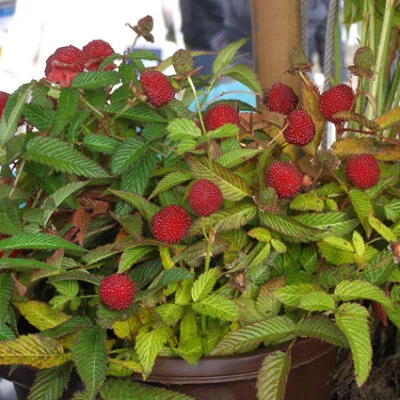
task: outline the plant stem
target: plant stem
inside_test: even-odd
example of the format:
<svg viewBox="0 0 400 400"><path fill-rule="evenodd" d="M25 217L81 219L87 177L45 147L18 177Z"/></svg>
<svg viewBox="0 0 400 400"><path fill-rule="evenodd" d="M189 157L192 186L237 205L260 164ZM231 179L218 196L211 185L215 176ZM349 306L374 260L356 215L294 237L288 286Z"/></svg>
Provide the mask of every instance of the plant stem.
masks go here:
<svg viewBox="0 0 400 400"><path fill-rule="evenodd" d="M204 123L201 112L201 108L197 95L196 89L194 85L193 81L190 76L187 79L192 91L193 92L196 105L196 107L199 119L200 122L203 135L206 135L206 131Z"/></svg>
<svg viewBox="0 0 400 400"><path fill-rule="evenodd" d="M18 171L16 178L14 182L14 184L11 189L8 197L11 198L14 193L14 192L21 177L25 163L25 159L24 161L22 161L21 165Z"/></svg>

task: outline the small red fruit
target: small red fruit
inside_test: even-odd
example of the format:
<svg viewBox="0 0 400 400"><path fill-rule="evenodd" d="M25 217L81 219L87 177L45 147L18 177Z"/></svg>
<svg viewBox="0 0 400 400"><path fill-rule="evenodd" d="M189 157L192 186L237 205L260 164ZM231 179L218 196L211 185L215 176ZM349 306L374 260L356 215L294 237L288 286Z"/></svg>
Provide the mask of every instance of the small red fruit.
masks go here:
<svg viewBox="0 0 400 400"><path fill-rule="evenodd" d="M285 122L288 126L283 133L286 141L291 144L302 146L306 145L311 142L315 134L315 126L311 118L307 112L303 110L293 110L287 117Z"/></svg>
<svg viewBox="0 0 400 400"><path fill-rule="evenodd" d="M377 184L380 178L380 171L379 166L377 162L373 156L369 154L362 154L351 157L346 165L345 173L350 182L355 186L360 189L367 189L372 187Z"/></svg>
<svg viewBox="0 0 400 400"><path fill-rule="evenodd" d="M281 198L292 198L300 189L302 185L303 177L300 171L292 163L288 162L274 161L270 166L266 176L266 185L273 188L277 194Z"/></svg>
<svg viewBox="0 0 400 400"><path fill-rule="evenodd" d="M69 87L73 78L79 73L84 70L84 57L82 51L71 45L70 46L60 47L48 58L46 62L45 75L47 80L53 83L59 83L63 87Z"/></svg>
<svg viewBox="0 0 400 400"><path fill-rule="evenodd" d="M223 103L221 103L210 107L206 112L204 117L204 121L205 127L207 131L211 131L216 129L228 123L233 124L239 126L239 114L237 109L231 105Z"/></svg>
<svg viewBox="0 0 400 400"><path fill-rule="evenodd" d="M100 285L99 293L102 301L108 309L117 311L121 311L127 309L134 299L135 295L135 285L133 281L127 276L118 274L114 274L104 278Z"/></svg>
<svg viewBox="0 0 400 400"><path fill-rule="evenodd" d="M92 71L98 71L99 67L103 60L114 53L114 49L112 47L109 43L99 39L93 40L83 47L82 50L84 57L85 64L84 65L87 70ZM111 62L104 67L104 70L114 69L117 66Z"/></svg>
<svg viewBox="0 0 400 400"><path fill-rule="evenodd" d="M8 98L9 98L9 94L5 92L1 91L0 92L0 118L2 117L3 111L6 105Z"/></svg>
<svg viewBox="0 0 400 400"><path fill-rule="evenodd" d="M352 108L354 101L354 94L352 88L344 84L340 84L331 88L326 91L320 96L319 105L320 110L325 119L334 123L342 123L344 120L332 117L337 113L341 111L348 111Z"/></svg>
<svg viewBox="0 0 400 400"><path fill-rule="evenodd" d="M189 192L188 199L189 204L194 213L200 216L208 216L214 213L220 208L223 201L223 197L221 192L217 185L211 181L207 179L200 179L195 182L191 187Z"/></svg>
<svg viewBox="0 0 400 400"><path fill-rule="evenodd" d="M271 112L276 112L284 114L288 114L296 108L298 101L298 97L292 88L286 85L281 82L276 82L272 87L268 93L264 103Z"/></svg>
<svg viewBox="0 0 400 400"><path fill-rule="evenodd" d="M160 72L155 70L142 73L140 80L141 83L149 103L158 108L164 106L174 99L175 95L175 91L168 79L167 76Z"/></svg>
<svg viewBox="0 0 400 400"><path fill-rule="evenodd" d="M151 221L151 226L154 237L160 241L168 243L177 243L185 237L189 229L191 222L190 216L183 207L176 205L169 205L158 212L154 215Z"/></svg>

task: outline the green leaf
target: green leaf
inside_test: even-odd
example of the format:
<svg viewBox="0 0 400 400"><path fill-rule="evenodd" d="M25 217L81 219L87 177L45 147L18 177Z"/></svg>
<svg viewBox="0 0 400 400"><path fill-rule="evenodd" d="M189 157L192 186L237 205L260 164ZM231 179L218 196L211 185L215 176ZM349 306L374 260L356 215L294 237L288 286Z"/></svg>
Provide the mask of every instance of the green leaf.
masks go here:
<svg viewBox="0 0 400 400"><path fill-rule="evenodd" d="M33 269L39 269L53 271L59 270L55 266L33 259L6 258L2 258L0 261L0 268L7 268L18 271L21 271Z"/></svg>
<svg viewBox="0 0 400 400"><path fill-rule="evenodd" d="M0 341L7 341L12 340L16 338L14 331L6 325L5 324L1 324L3 325L0 325Z"/></svg>
<svg viewBox="0 0 400 400"><path fill-rule="evenodd" d="M48 234L42 233L36 233L32 234L28 233L22 233L20 234L16 234L8 238L4 239L0 242L0 250L26 249L45 250L49 251L54 250L61 248L67 251L75 253L82 253L86 250L60 237Z"/></svg>
<svg viewBox="0 0 400 400"><path fill-rule="evenodd" d="M267 243L271 240L271 235L270 231L262 227L256 227L247 232L247 234L251 237L256 239L259 241Z"/></svg>
<svg viewBox="0 0 400 400"><path fill-rule="evenodd" d="M219 157L215 161L225 168L231 168L240 165L244 162L251 159L262 152L264 150L260 149L245 148L243 149L238 149L225 152Z"/></svg>
<svg viewBox="0 0 400 400"><path fill-rule="evenodd" d="M280 253L284 253L288 250L286 245L282 241L275 239L271 239L271 242L270 242L274 250Z"/></svg>
<svg viewBox="0 0 400 400"><path fill-rule="evenodd" d="M163 271L160 277L160 279L155 282L154 286L150 287L151 288L155 290L158 290L172 283L177 282L184 280L190 279L192 277L192 273L189 271L183 268L174 267L170 269Z"/></svg>
<svg viewBox="0 0 400 400"><path fill-rule="evenodd" d="M276 298L286 305L293 307L298 307L303 297L313 292L320 292L323 290L317 285L306 283L301 283L299 284L287 285L283 287L278 289L275 293Z"/></svg>
<svg viewBox="0 0 400 400"><path fill-rule="evenodd" d="M243 178L228 169L223 167L214 161L212 161L212 181L218 186L222 193L225 200L238 201L246 197L251 196L252 192ZM208 165L208 161L202 158L190 158L188 161L190 168L196 177L201 178L210 179L211 173Z"/></svg>
<svg viewBox="0 0 400 400"><path fill-rule="evenodd" d="M58 325L55 327L41 332L41 335L49 337L57 338L75 333L84 328L91 326L91 320L87 317L73 316L67 320L63 323Z"/></svg>
<svg viewBox="0 0 400 400"><path fill-rule="evenodd" d="M49 129L55 121L56 112L52 109L33 104L26 104L23 111L24 117L36 127L40 131L45 131Z"/></svg>
<svg viewBox="0 0 400 400"><path fill-rule="evenodd" d="M235 137L238 135L239 129L237 125L229 123L227 123L216 129L212 131L207 132L206 138L215 139L226 138Z"/></svg>
<svg viewBox="0 0 400 400"><path fill-rule="evenodd" d="M149 374L153 367L156 358L162 349L164 345L168 339L170 334L166 327L158 328L150 326L144 326L140 328L136 337L136 342L135 349L137 353L144 372L145 376Z"/></svg>
<svg viewBox="0 0 400 400"><path fill-rule="evenodd" d="M295 330L295 335L302 337L312 337L320 339L333 345L339 347L348 348L348 343L346 338L343 333L333 321L327 317L322 315L315 315L299 321L296 325Z"/></svg>
<svg viewBox="0 0 400 400"><path fill-rule="evenodd" d="M217 281L218 274L218 270L215 268L213 268L201 274L198 278L193 284L191 291L191 295L194 302L197 302L203 299L209 295Z"/></svg>
<svg viewBox="0 0 400 400"><path fill-rule="evenodd" d="M368 222L376 232L378 232L385 240L389 242L397 240L396 236L390 228L389 228L385 225L377 218L371 213L370 213L368 217Z"/></svg>
<svg viewBox="0 0 400 400"><path fill-rule="evenodd" d="M118 273L122 273L127 270L131 268L131 266L135 264L154 249L154 247L148 246L140 246L127 249L122 253L118 268Z"/></svg>
<svg viewBox="0 0 400 400"><path fill-rule="evenodd" d="M160 209L160 207L153 203L152 203L143 197L137 194L121 191L109 189L108 191L115 195L121 199L134 206L144 218L148 221L150 221L156 212L157 213Z"/></svg>
<svg viewBox="0 0 400 400"><path fill-rule="evenodd" d="M0 365L10 365L17 364L31 366L40 369L52 368L64 364L70 360L71 358L69 353L64 353L64 350L61 344L55 339L49 337L45 337L38 335L31 334L27 335L22 335L13 340L0 342Z"/></svg>
<svg viewBox="0 0 400 400"><path fill-rule="evenodd" d="M278 314L281 308L281 304L275 296L275 292L284 285L285 282L282 276L274 279L270 280L261 287L256 300L256 306L257 310L266 316L273 316Z"/></svg>
<svg viewBox="0 0 400 400"><path fill-rule="evenodd" d="M363 237L362 236L358 231L354 231L352 237L352 243L355 251L358 256L360 256L364 255L366 249Z"/></svg>
<svg viewBox="0 0 400 400"><path fill-rule="evenodd" d="M339 301L349 301L362 299L366 299L375 301L381 304L386 308L392 308L392 304L389 298L386 296L384 291L376 286L366 281L358 280L353 281L347 280L338 283L335 289L334 296Z"/></svg>
<svg viewBox="0 0 400 400"><path fill-rule="evenodd" d="M105 380L107 363L106 350L106 332L104 329L97 327L93 327L89 328L83 328L78 333L72 349L73 359L77 370L91 398L93 399Z"/></svg>
<svg viewBox="0 0 400 400"><path fill-rule="evenodd" d="M310 192L303 194L298 195L291 201L289 205L290 209L302 211L311 211L322 212L324 208L324 201L320 198L318 196L315 190L311 190Z"/></svg>
<svg viewBox="0 0 400 400"><path fill-rule="evenodd" d="M183 312L183 307L179 305L171 303L167 303L161 305L156 308L156 312L157 314L162 320L166 325L176 325L181 318L182 318Z"/></svg>
<svg viewBox="0 0 400 400"><path fill-rule="evenodd" d="M190 138L192 139L200 137L202 136L201 130L196 124L193 120L191 120L184 118L176 118L169 123L167 127L167 131L169 132L169 137L171 140L175 140L179 141Z"/></svg>
<svg viewBox="0 0 400 400"><path fill-rule="evenodd" d="M7 317L11 296L12 289L14 285L10 273L6 273L2 272L4 273L0 273L0 327L3 325Z"/></svg>
<svg viewBox="0 0 400 400"><path fill-rule="evenodd" d="M127 140L120 144L114 155L112 159L112 174L118 175L123 172L139 159L140 157L144 155L147 150L145 143L139 138L128 138Z"/></svg>
<svg viewBox="0 0 400 400"><path fill-rule="evenodd" d="M88 149L97 153L102 153L112 155L119 145L118 141L110 137L104 135L98 134L94 134L90 133L85 135L84 139L84 143Z"/></svg>
<svg viewBox="0 0 400 400"><path fill-rule="evenodd" d="M236 305L233 301L222 296L214 293L192 305L193 310L197 312L202 315L210 317L227 321L233 321L238 319L239 313L238 309Z"/></svg>
<svg viewBox="0 0 400 400"><path fill-rule="evenodd" d="M71 371L72 371L72 362L66 365L62 365L57 367L39 371L36 373L35 378L30 390L29 396L29 400L58 400L62 395L68 384Z"/></svg>
<svg viewBox="0 0 400 400"><path fill-rule="evenodd" d="M354 251L344 250L338 249L338 247L325 242L319 242L318 247L321 254L327 261L335 265L340 265L353 263L355 259L355 255Z"/></svg>
<svg viewBox="0 0 400 400"><path fill-rule="evenodd" d="M115 85L119 82L119 78L118 74L114 71L86 71L77 75L76 75L72 81L72 88L85 89L94 89L108 85Z"/></svg>
<svg viewBox="0 0 400 400"><path fill-rule="evenodd" d="M134 106L127 109L125 102L115 103L105 107L105 111L114 114L116 114L120 117L128 119L135 121L149 123L164 123L167 121L161 116L149 105L141 103L135 104Z"/></svg>
<svg viewBox="0 0 400 400"><path fill-rule="evenodd" d="M275 352L268 354L264 359L258 374L257 381L257 395L259 400L284 400L287 379L290 371L290 363L291 365L290 357L287 353L280 351L275 351Z"/></svg>
<svg viewBox="0 0 400 400"><path fill-rule="evenodd" d="M130 380L114 379L108 379L102 388L100 393L104 400L134 400L138 399L143 400L194 400L192 397L169 390L155 387L151 388L147 387L143 383Z"/></svg>
<svg viewBox="0 0 400 400"><path fill-rule="evenodd" d="M313 292L307 294L302 297L298 306L298 307L308 311L330 311L335 309L335 304L334 300L331 295L321 291Z"/></svg>
<svg viewBox="0 0 400 400"><path fill-rule="evenodd" d="M371 201L366 193L358 189L351 189L348 194L353 207L368 237L371 235L372 230L368 220L370 214L373 213L373 210Z"/></svg>
<svg viewBox="0 0 400 400"><path fill-rule="evenodd" d="M399 121L400 123L400 106L397 106L392 109L388 112L384 114L377 117L374 122L378 124L380 130L384 130L390 128L390 127L396 125Z"/></svg>
<svg viewBox="0 0 400 400"><path fill-rule="evenodd" d="M237 64L223 72L223 76L229 76L232 78L237 80L242 83L250 89L255 92L261 93L262 89L257 76L253 69L246 65L242 64Z"/></svg>
<svg viewBox="0 0 400 400"><path fill-rule="evenodd" d="M331 236L325 237L322 241L328 244L332 247L339 250L350 252L354 252L354 249L352 243L343 238Z"/></svg>
<svg viewBox="0 0 400 400"><path fill-rule="evenodd" d="M285 340L289 340L293 335L295 324L288 316L275 316L264 320L246 325L236 330L227 333L218 344L211 354L214 355L228 355L241 352L241 349L245 349L250 343L255 342L264 341L268 343L272 343Z"/></svg>
<svg viewBox="0 0 400 400"><path fill-rule="evenodd" d="M56 311L50 307L47 303L43 302L32 300L25 302L14 302L13 304L26 319L32 325L36 328L40 330L44 330L53 328L63 323L68 320L70 316L60 311Z"/></svg>
<svg viewBox="0 0 400 400"><path fill-rule="evenodd" d="M237 52L249 39L241 39L241 40L231 43L222 49L218 54L213 63L212 70L214 75L221 74L224 69L232 63Z"/></svg>
<svg viewBox="0 0 400 400"><path fill-rule="evenodd" d="M52 130L54 135L57 135L62 132L62 131L75 115L77 110L80 98L78 90L70 88L61 88L60 98L59 99L55 119L54 125Z"/></svg>
<svg viewBox="0 0 400 400"><path fill-rule="evenodd" d="M176 171L178 172L172 172L166 175L164 178L159 181L157 185L149 197L149 200L168 190L177 186L193 178L193 174L190 171L186 172Z"/></svg>
<svg viewBox="0 0 400 400"><path fill-rule="evenodd" d="M28 142L27 147L26 159L50 166L51 167L60 172L66 172L82 176L94 178L99 178L108 177L108 173L92 160L76 150L68 144L55 138L37 136L33 138Z"/></svg>
<svg viewBox="0 0 400 400"><path fill-rule="evenodd" d="M348 340L352 354L357 384L360 388L364 384L368 377L372 366L372 348L369 327L368 318L369 314L367 308L355 303L345 303L340 306L335 314L336 323Z"/></svg>

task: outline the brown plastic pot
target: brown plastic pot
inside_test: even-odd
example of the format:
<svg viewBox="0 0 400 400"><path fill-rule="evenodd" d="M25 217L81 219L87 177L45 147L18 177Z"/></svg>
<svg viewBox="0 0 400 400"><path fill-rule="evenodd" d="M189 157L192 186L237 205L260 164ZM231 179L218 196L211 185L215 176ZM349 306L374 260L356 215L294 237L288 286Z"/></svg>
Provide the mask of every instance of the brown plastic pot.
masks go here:
<svg viewBox="0 0 400 400"><path fill-rule="evenodd" d="M207 357L202 359L195 365L190 365L180 358L164 357L158 357L151 374L145 382L151 385L162 387L192 396L197 400L207 400L211 399L224 400L257 400L256 391L256 379L264 357L269 353L278 349L285 350L286 346L280 346L273 349L263 349L248 353L221 357ZM285 400L329 400L332 388L331 376L335 363L334 347L328 344L315 339L304 339L296 342L291 351L292 360L290 372L287 383ZM136 374L134 379L141 379Z"/></svg>

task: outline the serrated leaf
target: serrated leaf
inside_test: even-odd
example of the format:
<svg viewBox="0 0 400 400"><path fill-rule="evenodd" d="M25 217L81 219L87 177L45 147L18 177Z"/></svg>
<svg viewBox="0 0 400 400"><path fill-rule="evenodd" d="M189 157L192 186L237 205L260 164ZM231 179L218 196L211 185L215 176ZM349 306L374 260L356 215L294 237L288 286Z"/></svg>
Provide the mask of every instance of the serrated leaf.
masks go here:
<svg viewBox="0 0 400 400"><path fill-rule="evenodd" d="M368 221L369 214L373 212L373 210L371 201L366 193L358 189L351 189L348 194L353 207L368 237L371 235L372 229Z"/></svg>
<svg viewBox="0 0 400 400"><path fill-rule="evenodd" d="M337 300L342 301L349 301L353 300L366 299L375 301L381 304L386 308L392 308L392 304L389 298L385 294L383 290L372 284L366 281L358 280L352 281L348 280L344 280L339 282L335 289L334 295Z"/></svg>
<svg viewBox="0 0 400 400"><path fill-rule="evenodd" d="M256 239L259 241L267 243L271 240L271 235L270 231L262 227L256 227L247 232L247 234L251 237Z"/></svg>
<svg viewBox="0 0 400 400"><path fill-rule="evenodd" d="M400 200L398 199L394 199L383 205L386 218L391 221L396 222L400 219Z"/></svg>
<svg viewBox="0 0 400 400"><path fill-rule="evenodd" d="M372 349L368 319L369 314L366 308L356 303L345 303L340 306L335 314L336 323L346 337L349 343L353 359L357 385L360 387L364 384L368 377L371 369L372 361Z"/></svg>
<svg viewBox="0 0 400 400"><path fill-rule="evenodd" d="M289 340L293 335L295 324L288 316L275 316L264 320L246 325L234 331L228 332L221 340L216 347L211 353L213 355L228 355L236 353L240 353L242 349L246 348L250 342L264 341L268 343L271 343L285 339Z"/></svg>
<svg viewBox="0 0 400 400"><path fill-rule="evenodd" d="M115 85L119 83L119 79L118 74L114 71L86 71L77 75L76 75L72 81L72 87L80 89L95 89L99 87L103 87L109 85Z"/></svg>
<svg viewBox="0 0 400 400"><path fill-rule="evenodd" d="M88 391L90 398L94 398L96 393L100 388L105 380L107 363L106 350L106 332L103 328L96 327L82 329L78 333L72 349L74 363L80 377L85 385L87 391Z"/></svg>
<svg viewBox="0 0 400 400"><path fill-rule="evenodd" d="M335 346L346 348L348 347L348 343L346 338L341 330L337 326L334 322L327 317L322 315L315 315L299 321L296 325L295 330L295 335L302 337L311 337L318 338Z"/></svg>
<svg viewBox="0 0 400 400"><path fill-rule="evenodd" d="M8 313L8 310L11 298L11 292L14 285L12 278L10 273L1 273L0 276L0 327L3 326Z"/></svg>
<svg viewBox="0 0 400 400"><path fill-rule="evenodd" d="M114 155L112 159L112 173L116 175L120 174L128 168L147 152L147 147L141 139L137 138L128 138L127 140L120 144Z"/></svg>
<svg viewBox="0 0 400 400"><path fill-rule="evenodd" d="M329 262L335 265L340 265L354 263L356 254L352 251L339 249L337 246L332 246L331 244L321 241L323 242L318 242L318 248L321 255Z"/></svg>
<svg viewBox="0 0 400 400"><path fill-rule="evenodd" d="M91 159L87 157L66 143L55 138L37 136L33 138L28 142L27 147L26 159L40 163L51 167L60 172L66 172L85 177L98 178L108 177L107 172Z"/></svg>
<svg viewBox="0 0 400 400"><path fill-rule="evenodd" d="M291 362L290 357L287 353L280 351L275 351L275 352L268 354L263 361L257 377L257 396L259 400L284 400L287 379L290 371L290 366Z"/></svg>
<svg viewBox="0 0 400 400"><path fill-rule="evenodd" d="M45 131L49 129L54 122L56 113L53 109L33 104L27 104L24 108L23 113L24 117L36 127L40 131Z"/></svg>
<svg viewBox="0 0 400 400"><path fill-rule="evenodd" d="M371 213L370 213L368 217L368 222L374 230L380 234L385 240L389 242L397 240L396 236L390 228L385 225L377 218Z"/></svg>
<svg viewBox="0 0 400 400"><path fill-rule="evenodd" d="M61 88L60 96L57 107L54 125L52 129L55 135L58 135L65 127L70 121L75 114L77 109L80 98L78 90L71 88Z"/></svg>
<svg viewBox="0 0 400 400"><path fill-rule="evenodd" d="M392 272L395 268L395 264L394 260L393 255L386 250L380 252L370 260L368 262L364 268L364 270L359 274L360 278L364 279L375 285L382 285L386 283L391 275Z"/></svg>
<svg viewBox="0 0 400 400"><path fill-rule="evenodd" d="M236 174L232 171L213 161L212 162L212 175L207 161L201 158L190 158L188 161L190 168L195 176L200 179L201 178L210 179L211 174L212 176L212 181L218 186L222 193L225 200L238 201L246 197L251 196L252 192L243 178Z"/></svg>
<svg viewBox="0 0 400 400"><path fill-rule="evenodd" d="M40 371L36 373L35 378L31 387L28 400L58 400L62 395L69 382L70 374L72 370L72 363Z"/></svg>
<svg viewBox="0 0 400 400"><path fill-rule="evenodd" d="M12 340L16 338L16 336L13 330L6 325L4 324L3 323L0 327L0 341L7 341Z"/></svg>
<svg viewBox="0 0 400 400"><path fill-rule="evenodd" d="M258 310L256 303L253 299L242 296L234 299L235 304L238 306L239 312L239 321L242 323L251 323L265 319L266 315L267 317L277 314L272 314L264 313ZM279 305L280 307L280 302L277 302Z"/></svg>
<svg viewBox="0 0 400 400"><path fill-rule="evenodd" d="M362 256L365 252L365 244L362 236L358 231L354 231L352 236L352 240L353 246L355 251L358 256Z"/></svg>
<svg viewBox="0 0 400 400"><path fill-rule="evenodd" d="M334 300L331 295L321 291L322 292L312 292L307 294L302 297L298 306L300 308L309 311L330 311L335 309L335 304Z"/></svg>
<svg viewBox="0 0 400 400"><path fill-rule="evenodd" d="M26 233L20 233L22 234L17 234L5 239L0 242L0 250L26 249L45 250L51 251L52 250L56 250L60 248L75 253L82 253L86 250L60 237L48 234L42 233L36 233L32 234Z"/></svg>
<svg viewBox="0 0 400 400"><path fill-rule="evenodd" d="M161 289L162 288L172 283L177 282L184 280L190 279L192 277L192 273L189 271L183 268L174 267L170 269L163 271L160 277L151 288L155 290Z"/></svg>
<svg viewBox="0 0 400 400"><path fill-rule="evenodd" d="M156 313L162 320L166 325L176 325L181 318L182 318L183 312L183 307L179 305L171 303L167 303L161 305L156 308Z"/></svg>
<svg viewBox="0 0 400 400"><path fill-rule="evenodd" d="M271 245L275 251L279 252L280 253L284 253L288 250L286 245L282 241L275 239L271 239Z"/></svg>
<svg viewBox="0 0 400 400"><path fill-rule="evenodd" d="M65 280L67 281L54 282L53 284L59 293L67 297L68 298L72 298L78 295L79 291L79 285L77 281L73 280Z"/></svg>
<svg viewBox="0 0 400 400"><path fill-rule="evenodd" d="M228 299L223 296L214 293L193 304L192 309L202 315L207 316L218 319L228 321L233 321L238 319L239 313L238 309L236 305L232 300Z"/></svg>
<svg viewBox="0 0 400 400"><path fill-rule="evenodd" d="M140 382L135 382L131 380L113 379L108 379L101 390L101 395L104 400L133 400L137 399L144 400L194 400L192 397L169 390L154 387L150 388L144 385Z"/></svg>
<svg viewBox="0 0 400 400"><path fill-rule="evenodd" d="M97 275L89 273L86 269L75 269L75 270L67 272L51 277L51 281L53 282L69 280L79 280L85 282L91 283L95 285L99 286L103 278L103 276L101 275Z"/></svg>
<svg viewBox="0 0 400 400"><path fill-rule="evenodd" d="M181 141L181 140L190 138L192 139L200 137L202 136L201 130L196 124L193 120L191 120L184 118L176 118L169 123L167 127L167 131L169 132L169 138L173 140Z"/></svg>
<svg viewBox="0 0 400 400"><path fill-rule="evenodd" d="M41 332L41 335L50 337L57 338L69 335L77 332L82 328L86 327L91 326L91 320L87 317L73 316L67 320L63 323L55 327Z"/></svg>
<svg viewBox="0 0 400 400"><path fill-rule="evenodd" d="M139 360L143 368L144 374L145 376L149 374L153 367L156 358L161 350L168 339L170 334L167 327L157 328L150 326L144 326L139 329L136 339L136 343L135 348L139 358Z"/></svg>
<svg viewBox="0 0 400 400"><path fill-rule="evenodd" d="M115 334L118 338L131 340L134 335L140 326L140 321L138 317L134 316L124 321L115 321L112 326L112 328Z"/></svg>
<svg viewBox="0 0 400 400"><path fill-rule="evenodd" d="M187 340L180 340L177 350L178 354L189 364L197 364L199 360L203 354L203 347L202 338L199 336L193 336Z"/></svg>
<svg viewBox="0 0 400 400"><path fill-rule="evenodd" d="M149 123L166 123L166 120L161 116L150 106L146 104L140 103L134 105L134 106L127 109L125 101L119 103L115 103L105 107L106 112L118 115L120 117L128 119L135 121Z"/></svg>
<svg viewBox="0 0 400 400"><path fill-rule="evenodd" d="M264 150L260 149L245 148L243 149L237 149L225 152L221 156L216 159L216 162L226 168L232 168L242 164L244 162L251 159L262 152Z"/></svg>
<svg viewBox="0 0 400 400"><path fill-rule="evenodd" d="M88 149L97 153L102 153L112 155L119 145L118 141L110 137L104 135L88 133L84 138L84 143Z"/></svg>
<svg viewBox="0 0 400 400"><path fill-rule="evenodd" d="M55 339L34 334L27 335L23 335L13 340L0 342L0 364L5 365L10 365L17 364L31 366L40 369L52 368L66 363L71 359L71 355L68 353L64 353L64 350L61 344Z"/></svg>
<svg viewBox="0 0 400 400"><path fill-rule="evenodd" d="M223 76L229 76L232 78L237 80L242 83L254 92L261 93L262 89L257 76L253 69L246 65L242 64L237 64L223 72Z"/></svg>
<svg viewBox="0 0 400 400"><path fill-rule="evenodd" d="M275 291L275 295L277 299L286 305L293 307L297 307L300 303L303 297L309 293L322 291L322 289L317 285L305 283L301 283L299 284L287 285Z"/></svg>
<svg viewBox="0 0 400 400"><path fill-rule="evenodd" d="M145 256L152 251L153 251L154 247L148 246L140 246L127 249L122 253L118 268L118 273L122 273L127 270L133 265L139 261Z"/></svg>
<svg viewBox="0 0 400 400"><path fill-rule="evenodd" d="M168 174L162 179L158 183L149 197L149 200L168 190L177 186L193 178L193 174L190 172L184 172L178 171L176 172L172 172Z"/></svg>
<svg viewBox="0 0 400 400"><path fill-rule="evenodd" d="M213 63L212 68L213 74L216 75L220 74L228 65L232 63L237 52L249 39L242 39L229 44L225 47L219 52Z"/></svg>
<svg viewBox="0 0 400 400"><path fill-rule="evenodd" d="M298 195L291 201L289 205L290 209L302 211L311 211L322 212L324 208L324 201L320 198L318 196L315 190L313 190L307 193Z"/></svg>
<svg viewBox="0 0 400 400"><path fill-rule="evenodd" d="M216 212L208 217L203 217L203 222L206 229L212 229L218 232L225 232L237 229L246 224L256 216L257 208L254 203L242 203L228 209ZM191 235L197 235L202 234L202 219L196 219L190 226L188 234Z"/></svg>
<svg viewBox="0 0 400 400"><path fill-rule="evenodd" d="M275 296L275 292L285 284L285 280L283 277L279 277L270 280L261 287L258 295L256 301L256 306L257 310L266 316L273 316L278 314L281 307L281 303L279 301Z"/></svg>
<svg viewBox="0 0 400 400"><path fill-rule="evenodd" d="M391 110L384 114L377 117L374 122L379 125L379 130L384 130L390 128L390 127L396 125L399 121L400 123L400 107L398 106L391 109Z"/></svg>
<svg viewBox="0 0 400 400"><path fill-rule="evenodd" d="M207 132L206 137L210 139L217 139L235 137L238 135L239 129L237 125L229 123L227 123L216 129L212 131Z"/></svg>
<svg viewBox="0 0 400 400"><path fill-rule="evenodd" d="M193 284L191 291L191 295L194 302L198 302L208 296L211 292L217 281L218 274L218 270L215 268L213 268L201 274Z"/></svg>
<svg viewBox="0 0 400 400"><path fill-rule="evenodd" d="M331 236L325 237L322 241L328 244L332 247L339 250L350 252L354 252L354 248L350 242L343 238Z"/></svg>
<svg viewBox="0 0 400 400"><path fill-rule="evenodd" d="M19 311L28 321L33 326L40 330L44 330L53 328L63 323L68 320L70 316L60 311L56 311L50 307L47 303L43 302L32 300L25 302L13 302L14 305Z"/></svg>

